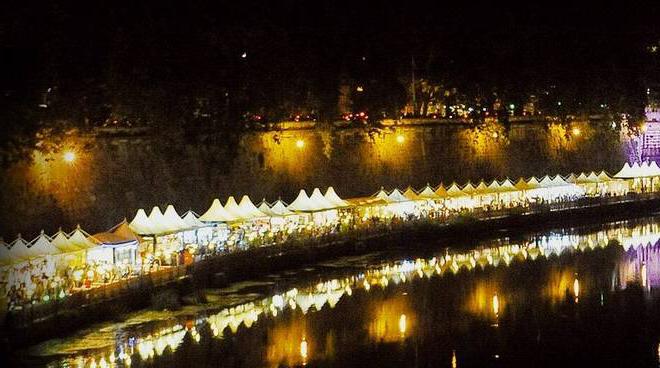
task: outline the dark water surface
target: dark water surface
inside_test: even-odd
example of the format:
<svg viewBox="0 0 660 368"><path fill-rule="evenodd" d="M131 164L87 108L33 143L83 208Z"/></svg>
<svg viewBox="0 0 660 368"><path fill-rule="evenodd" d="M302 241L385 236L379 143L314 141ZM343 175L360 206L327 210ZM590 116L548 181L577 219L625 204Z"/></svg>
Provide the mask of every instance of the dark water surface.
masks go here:
<svg viewBox="0 0 660 368"><path fill-rule="evenodd" d="M142 366L173 367L265 367L295 366L326 367L456 367L578 366L659 367L660 359L660 216L608 224L596 227L569 229L485 241L477 245L457 244L448 249L430 243L427 251L409 250L402 246L388 252L337 260L236 285L224 290L208 290L209 304L188 307L176 312L138 312L119 323L109 323L79 332L67 339L49 341L17 355L14 364L81 367Z"/></svg>

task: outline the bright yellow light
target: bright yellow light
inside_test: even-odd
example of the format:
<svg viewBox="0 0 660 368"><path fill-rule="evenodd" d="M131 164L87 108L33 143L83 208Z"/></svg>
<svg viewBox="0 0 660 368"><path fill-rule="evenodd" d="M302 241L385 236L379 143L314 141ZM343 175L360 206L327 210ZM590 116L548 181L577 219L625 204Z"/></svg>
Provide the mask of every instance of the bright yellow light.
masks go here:
<svg viewBox="0 0 660 368"><path fill-rule="evenodd" d="M405 137L403 135L399 134L400 135L397 135L396 139L399 144L401 144L405 142Z"/></svg>
<svg viewBox="0 0 660 368"><path fill-rule="evenodd" d="M304 140L300 139L299 138L296 142L296 147L300 149L302 149L303 148L305 144Z"/></svg>
<svg viewBox="0 0 660 368"><path fill-rule="evenodd" d="M74 162L76 158L76 157L75 153L71 151L68 151L64 153L63 158L65 162L70 163Z"/></svg>
<svg viewBox="0 0 660 368"><path fill-rule="evenodd" d="M401 314L399 320L399 330L402 336L404 336L407 328L407 318L405 314Z"/></svg>
<svg viewBox="0 0 660 368"><path fill-rule="evenodd" d="M452 352L452 357L451 364L452 368L457 368L457 359L456 354L454 349Z"/></svg>
<svg viewBox="0 0 660 368"><path fill-rule="evenodd" d="M573 284L573 289L575 298L577 302L578 297L579 299L580 287L579 281L576 277Z"/></svg>
<svg viewBox="0 0 660 368"><path fill-rule="evenodd" d="M493 302L492 300L493 307L493 311L496 317L499 313L499 300L497 295L496 293L493 297Z"/></svg>
<svg viewBox="0 0 660 368"><path fill-rule="evenodd" d="M575 136L580 136L581 134L581 129L577 127L574 127L572 130L572 134Z"/></svg>
<svg viewBox="0 0 660 368"><path fill-rule="evenodd" d="M300 344L300 354L303 360L303 362L306 362L308 355L308 344L305 338L304 336Z"/></svg>
<svg viewBox="0 0 660 368"><path fill-rule="evenodd" d="M497 137L498 139L498 135L499 136L497 132L493 132L492 135L492 137L496 139Z"/></svg>

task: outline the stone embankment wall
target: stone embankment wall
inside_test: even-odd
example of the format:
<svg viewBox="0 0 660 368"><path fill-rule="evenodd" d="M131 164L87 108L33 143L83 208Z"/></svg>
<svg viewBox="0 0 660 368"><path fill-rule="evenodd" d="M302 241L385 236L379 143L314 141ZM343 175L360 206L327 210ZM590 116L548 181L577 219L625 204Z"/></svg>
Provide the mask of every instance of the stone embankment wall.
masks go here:
<svg viewBox="0 0 660 368"><path fill-rule="evenodd" d="M236 135L219 134L209 135L162 134L129 138L86 136L69 136L60 152L45 154L35 152L33 160L15 165L0 175L0 233L8 242L20 231L27 239L36 236L41 228L52 234L60 226L67 230L79 223L90 232L105 230L125 217L132 218L137 208L173 204L181 213L189 209L201 213L207 209L213 198L248 194L256 203L263 198L273 202L279 195L286 201L292 200L300 188L333 186L341 196L367 196L381 188L434 185L444 182L513 177L605 169L611 172L619 169L626 157L618 132L608 126L579 123L568 125L537 123L525 123L505 128L496 124L485 128L472 128L459 125L399 127L370 131L363 129L320 129L278 132L253 132ZM66 163L62 156L69 151L75 152L75 161Z"/></svg>

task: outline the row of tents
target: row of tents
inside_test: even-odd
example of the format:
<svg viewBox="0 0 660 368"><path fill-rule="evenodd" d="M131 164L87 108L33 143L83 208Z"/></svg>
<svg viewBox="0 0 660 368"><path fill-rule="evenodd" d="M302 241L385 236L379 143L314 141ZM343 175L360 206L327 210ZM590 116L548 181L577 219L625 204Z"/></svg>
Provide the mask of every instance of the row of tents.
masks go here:
<svg viewBox="0 0 660 368"><path fill-rule="evenodd" d="M0 265L10 264L48 255L85 251L99 247L116 247L128 244L138 244L142 241L141 236L159 236L198 229L211 226L217 223L233 223L289 216L358 207L420 201L439 201L449 199L491 195L524 194L527 198L542 197L548 193L553 195L574 194L585 194L585 186L618 183L623 183L622 179L660 177L660 169L656 162L631 165L627 164L612 178L605 172L563 176L545 176L540 179L533 177L526 179L521 178L515 182L507 178L502 181L493 180L489 183L482 181L475 185L469 182L461 186L454 182L448 186L441 184L435 188L428 185L420 190L415 190L409 187L403 191L397 189L387 192L383 188L371 197L363 198L342 199L331 186L323 193L316 187L309 196L304 189L299 192L297 197L288 205L280 199L271 204L264 200L257 207L247 195L242 196L238 203L234 197L229 197L224 205L216 197L208 209L200 216L190 210L181 217L172 205L168 205L163 213L158 206L153 207L148 216L144 209L139 209L130 223L125 220L106 232L90 235L79 227L67 234L61 230L52 236L42 233L31 241L27 241L20 236L10 244L0 241Z"/></svg>

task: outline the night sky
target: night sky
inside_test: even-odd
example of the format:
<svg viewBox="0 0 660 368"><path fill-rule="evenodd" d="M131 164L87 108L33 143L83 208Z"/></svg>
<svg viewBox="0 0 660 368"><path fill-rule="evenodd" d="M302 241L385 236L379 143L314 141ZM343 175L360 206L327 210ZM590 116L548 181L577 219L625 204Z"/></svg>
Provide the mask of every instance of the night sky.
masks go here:
<svg viewBox="0 0 660 368"><path fill-rule="evenodd" d="M657 57L649 49L660 41L660 15L658 2L592 2L513 5L490 2L465 2L249 1L68 1L56 0L3 3L0 17L0 43L3 67L1 80L3 124L28 129L54 120L66 120L75 125L99 125L110 118L178 126L188 124L194 111L201 107L217 120L234 121L248 112L263 114L271 118L285 118L296 111L310 112L329 120L336 116L338 86L347 81L369 83L372 109L397 110L404 102L413 56L418 76L478 99L496 93L508 101L522 103L530 95L550 90L577 104L611 104L622 110L638 108L645 92L658 75ZM37 106L45 101L48 106L46 113Z"/></svg>

